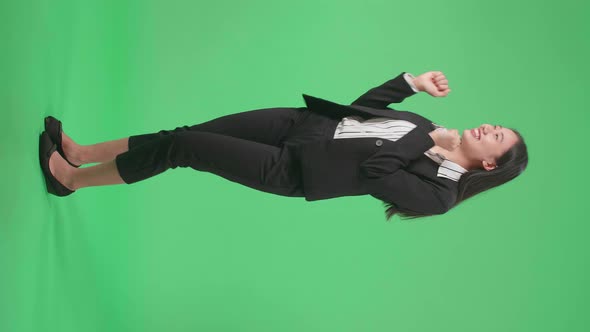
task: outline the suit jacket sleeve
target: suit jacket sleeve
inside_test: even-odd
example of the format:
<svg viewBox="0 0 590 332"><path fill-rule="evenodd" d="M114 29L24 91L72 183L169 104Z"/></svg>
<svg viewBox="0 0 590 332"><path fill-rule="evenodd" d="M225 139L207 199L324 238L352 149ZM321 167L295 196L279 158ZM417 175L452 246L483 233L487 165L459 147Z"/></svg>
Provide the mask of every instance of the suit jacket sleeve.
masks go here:
<svg viewBox="0 0 590 332"><path fill-rule="evenodd" d="M424 180L417 176L402 169L392 173L377 180L371 180L373 183L369 185L372 189L371 195L386 202L390 202L397 206L417 212L425 214L442 214L448 211L453 205L456 195L444 188Z"/></svg>
<svg viewBox="0 0 590 332"><path fill-rule="evenodd" d="M390 103L400 103L407 97L416 93L404 78L405 71L403 72L396 77L376 87L369 90L354 101L353 101L351 105L357 105L380 109L385 109Z"/></svg>
<svg viewBox="0 0 590 332"><path fill-rule="evenodd" d="M405 170L409 163L420 156L435 144L429 134L418 126L407 134L395 142L384 140L380 149L360 165L362 176L366 177L365 182L371 195L384 201L392 203L400 207L422 213L435 214L441 214L447 211L453 204L453 194L431 182L421 178Z"/></svg>

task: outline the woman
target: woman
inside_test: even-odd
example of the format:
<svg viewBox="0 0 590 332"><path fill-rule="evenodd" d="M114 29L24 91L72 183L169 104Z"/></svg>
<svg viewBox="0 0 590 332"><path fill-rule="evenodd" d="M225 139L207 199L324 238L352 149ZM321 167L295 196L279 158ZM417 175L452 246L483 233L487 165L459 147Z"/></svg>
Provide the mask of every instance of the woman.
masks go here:
<svg viewBox="0 0 590 332"><path fill-rule="evenodd" d="M462 140L457 130L448 130L415 113L391 109L387 105L400 102L421 90L435 97L445 97L450 91L448 81L442 72L430 71L416 77L404 72L383 84L368 91L348 106L303 94L307 107L286 107L255 110L225 116L200 124L129 137L88 146L78 145L62 131L61 122L52 117L45 118L45 130L40 137L40 160L49 192L59 196L66 196L83 187L137 182L176 167L190 167L196 170L210 172L255 189L283 196L302 197L309 201L338 197L369 194L383 201L387 207L387 220L397 213L404 217L418 217L444 213L469 197L513 179L525 169L528 161L527 150L523 138L516 130L487 124L463 132ZM102 163L93 167L78 168L85 163Z"/></svg>

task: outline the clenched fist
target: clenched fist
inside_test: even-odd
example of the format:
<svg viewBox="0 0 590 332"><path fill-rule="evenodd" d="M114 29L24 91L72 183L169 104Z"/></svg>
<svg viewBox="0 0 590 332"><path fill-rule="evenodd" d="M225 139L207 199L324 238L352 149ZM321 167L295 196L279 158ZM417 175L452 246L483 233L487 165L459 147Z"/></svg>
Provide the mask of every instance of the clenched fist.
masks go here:
<svg viewBox="0 0 590 332"><path fill-rule="evenodd" d="M417 89L421 91L424 91L431 95L435 97L445 97L451 91L448 86L448 81L442 72L438 71L429 71L414 78L413 82Z"/></svg>
<svg viewBox="0 0 590 332"><path fill-rule="evenodd" d="M458 147L461 142L461 137L456 129L447 130L446 128L439 128L429 133L436 145L446 150L451 151Z"/></svg>

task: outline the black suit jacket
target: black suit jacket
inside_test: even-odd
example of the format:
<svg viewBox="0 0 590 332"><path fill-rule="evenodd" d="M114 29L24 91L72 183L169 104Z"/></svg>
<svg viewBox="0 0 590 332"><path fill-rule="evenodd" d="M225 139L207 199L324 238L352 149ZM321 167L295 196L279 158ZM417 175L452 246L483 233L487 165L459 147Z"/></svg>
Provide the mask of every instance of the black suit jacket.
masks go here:
<svg viewBox="0 0 590 332"><path fill-rule="evenodd" d="M351 115L357 115L364 118L379 117L406 120L416 124L416 128L395 142L385 139L371 138L330 139L305 144L299 147L303 184L306 200L311 201L336 197L369 194L376 198L407 210L428 214L441 214L449 210L456 201L458 185L455 181L437 176L439 165L423 154L435 145L428 133L435 129L431 121L415 113L395 110L387 106L392 103L398 103L415 93L404 79L403 73L379 86L371 89L358 98L350 105L344 105L303 94L308 110L339 119Z"/></svg>

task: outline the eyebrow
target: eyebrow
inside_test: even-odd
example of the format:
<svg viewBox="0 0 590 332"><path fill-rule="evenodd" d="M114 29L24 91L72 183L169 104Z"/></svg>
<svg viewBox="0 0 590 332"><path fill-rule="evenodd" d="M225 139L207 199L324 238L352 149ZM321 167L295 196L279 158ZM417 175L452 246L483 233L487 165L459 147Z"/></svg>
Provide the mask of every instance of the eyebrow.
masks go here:
<svg viewBox="0 0 590 332"><path fill-rule="evenodd" d="M504 135L501 131L501 141L499 142L503 142L504 138ZM501 129L502 129L504 128L500 125L495 125Z"/></svg>

